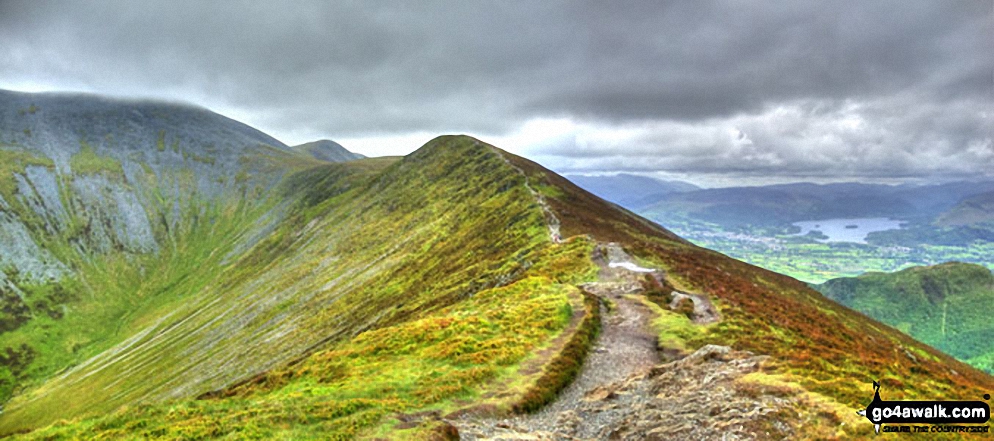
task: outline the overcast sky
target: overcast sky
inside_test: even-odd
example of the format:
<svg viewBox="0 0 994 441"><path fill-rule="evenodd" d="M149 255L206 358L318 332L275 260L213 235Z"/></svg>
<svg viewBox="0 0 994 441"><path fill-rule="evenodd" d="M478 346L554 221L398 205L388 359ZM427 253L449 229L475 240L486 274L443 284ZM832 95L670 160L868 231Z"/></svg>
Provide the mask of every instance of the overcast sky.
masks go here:
<svg viewBox="0 0 994 441"><path fill-rule="evenodd" d="M898 1L670 2L499 1L307 3L207 1L143 2L0 0L0 88L28 91L82 91L121 96L162 98L192 102L254 126L291 145L326 137L367 155L406 154L440 133L469 133L562 172L639 172L686 179L705 185L804 180L917 180L994 177L994 1Z"/></svg>

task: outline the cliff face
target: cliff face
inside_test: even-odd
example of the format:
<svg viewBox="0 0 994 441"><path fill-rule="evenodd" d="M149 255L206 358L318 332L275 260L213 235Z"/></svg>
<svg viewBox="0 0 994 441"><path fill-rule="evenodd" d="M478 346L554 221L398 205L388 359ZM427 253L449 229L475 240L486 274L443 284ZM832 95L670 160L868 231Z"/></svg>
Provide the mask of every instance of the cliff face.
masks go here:
<svg viewBox="0 0 994 441"><path fill-rule="evenodd" d="M69 365L74 364L121 339L135 315L163 305L197 266L221 262L245 251L282 218L287 201L273 197L275 187L288 173L315 163L293 153L282 143L252 128L205 110L184 105L108 99L86 95L30 94L0 91L0 289L8 300L5 332L0 335L0 351L18 355L0 359L0 399Z"/></svg>
<svg viewBox="0 0 994 441"><path fill-rule="evenodd" d="M182 225L188 223L188 211L200 201L236 197L257 187L268 188L276 182L284 171L260 172L258 159L287 155L288 147L257 130L202 109L181 105L113 100L84 95L28 94L0 91L0 146L5 170L0 187L0 207L4 208L8 234L1 246L6 255L18 255L7 264L29 280L52 279L65 275L68 255L54 257L24 234L29 231L50 241L57 236L80 255L105 254L113 250L137 253L154 253Z"/></svg>

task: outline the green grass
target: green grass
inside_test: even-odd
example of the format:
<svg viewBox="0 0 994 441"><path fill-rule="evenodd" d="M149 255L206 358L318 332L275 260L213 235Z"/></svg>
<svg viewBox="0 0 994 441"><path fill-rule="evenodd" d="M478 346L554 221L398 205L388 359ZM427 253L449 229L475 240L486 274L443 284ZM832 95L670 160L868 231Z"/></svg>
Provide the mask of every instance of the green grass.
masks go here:
<svg viewBox="0 0 994 441"><path fill-rule="evenodd" d="M89 439L126 439L134 437L199 438L231 436L240 439L349 439L360 435L383 431L402 438L421 428L396 428L398 414L429 410L451 411L476 397L486 385L516 374L516 365L531 354L535 348L562 332L572 316L568 294L577 295L577 288L534 275L504 287L483 290L469 299L421 318L359 334L354 338L315 353L298 362L208 395L200 401L121 409L106 417L62 423L32 433L24 439L76 438ZM563 268L571 272L590 263L576 262L579 268ZM569 372L554 366L548 372ZM590 333L577 333L583 338L590 339ZM548 257L558 257L554 251Z"/></svg>
<svg viewBox="0 0 994 441"><path fill-rule="evenodd" d="M526 413L536 411L555 400L559 393L568 386L579 373L588 354L601 328L600 301L592 294L583 292L584 313L576 329L562 348L545 367L543 371L533 384L529 385L519 398L515 396L509 410L518 413ZM571 315L573 310L568 310L565 315Z"/></svg>
<svg viewBox="0 0 994 441"><path fill-rule="evenodd" d="M103 173L115 176L123 175L123 169L120 161L112 157L98 155L93 148L85 142L81 142L81 147L79 152L71 157L70 162L70 167L74 173L81 175L94 174L99 174Z"/></svg>
<svg viewBox="0 0 994 441"><path fill-rule="evenodd" d="M77 364L76 368L20 394L9 402L0 420L0 428L7 431L36 427L64 418L111 413L123 405L172 399L178 392L189 398L303 357L325 345L350 341L357 335L430 317L452 306L474 301L485 292L535 276L563 286L592 279L596 271L589 258L593 244L581 238L555 247L549 242L541 208L523 185L523 178L493 151L460 139L442 139L403 160L368 160L303 169L274 190L275 197L267 204L189 202L189 226L172 231L160 255L108 257L81 269L83 284L95 288L69 307L77 311L52 329L80 331L54 334L51 343L37 343L47 331L41 322L21 332L22 337L42 347L77 347L76 353L60 355L45 348L35 378L47 378L56 367ZM540 342L527 332L549 315L543 312L532 319L515 318L520 330L488 336L511 352L465 372L425 363L424 369L457 378L469 374L477 383L491 378L530 352L526 348ZM274 229L249 248L232 254L269 210L276 208L276 200L288 201ZM412 406L443 399L424 396ZM437 344L434 350L466 350ZM452 353L459 363L478 363ZM552 317L563 317L561 301ZM555 330L540 326L544 337ZM517 334L530 340L514 344ZM422 360L420 351L409 359Z"/></svg>
<svg viewBox="0 0 994 441"><path fill-rule="evenodd" d="M14 196L17 190L17 184L15 175L24 173L26 167L31 166L38 166L54 169L54 162L47 158L35 155L29 152L17 148L19 147L0 144L0 195L10 204L14 203Z"/></svg>
<svg viewBox="0 0 994 441"><path fill-rule="evenodd" d="M85 249L92 238L89 222L105 222L101 215L85 212L99 207L80 204L70 187L74 176L60 176L57 182L62 203L71 212L67 227L52 234L32 209L23 204L20 197L9 197L11 208L28 227L35 242L73 269L74 274L55 283L29 280L12 275L30 307L30 319L17 328L0 333L0 353L17 353L30 360L26 366L0 359L0 398L5 400L11 392L25 393L40 386L46 380L125 340L183 304L193 294L206 288L206 283L222 271L224 258L253 226L256 219L273 206L272 200L246 204L233 200L201 200L194 194L181 206L180 221L170 229L159 221L159 214L172 211L174 200L157 195L146 208L161 249L157 254L138 255L114 250L106 254L90 253ZM71 159L75 173L102 173L114 182L125 182L119 161L97 155L85 145L82 151ZM36 158L12 148L1 149L11 180L29 164L54 168L50 160ZM168 175L156 177L148 173L144 179L169 183L179 181ZM134 188L141 194L143 186ZM145 190L158 191L154 186Z"/></svg>
<svg viewBox="0 0 994 441"><path fill-rule="evenodd" d="M694 343L706 334L707 327L695 324L685 315L660 306L644 297L639 298L652 312L654 316L651 322L652 327L657 335L659 348L665 351L671 350L683 353L699 348Z"/></svg>
<svg viewBox="0 0 994 441"><path fill-rule="evenodd" d="M51 297L52 288L60 285L38 285L22 283L21 287L32 301L65 313L57 317L40 313L43 308L35 308L34 319L15 331L0 334L0 348L28 345L34 353L34 362L23 374L22 388L32 386L64 367L78 364L136 333L187 300L190 294L203 290L208 281L220 274L222 257L235 246L241 233L252 226L252 219L262 211L258 206L255 214L243 211L217 212L207 218L212 221L190 226L189 236L179 236L157 255L133 256L114 254L90 261L75 261L78 276L62 282L72 298L44 302Z"/></svg>

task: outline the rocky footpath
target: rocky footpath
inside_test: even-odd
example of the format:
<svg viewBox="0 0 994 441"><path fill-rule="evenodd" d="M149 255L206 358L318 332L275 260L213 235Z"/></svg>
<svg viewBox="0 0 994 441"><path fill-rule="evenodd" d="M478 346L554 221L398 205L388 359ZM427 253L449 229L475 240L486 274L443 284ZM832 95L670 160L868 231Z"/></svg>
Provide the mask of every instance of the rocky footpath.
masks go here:
<svg viewBox="0 0 994 441"><path fill-rule="evenodd" d="M638 266L617 244L606 244L593 257L602 268L597 282L582 286L613 307L603 317L602 331L580 375L553 403L536 413L502 418L463 414L449 421L463 440L591 440L718 439L729 440L766 438L779 439L791 436L791 426L777 417L793 407L782 391L744 385L738 379L761 368L767 357L734 350L724 346L708 345L680 359L661 365L650 323L653 314L636 297L642 289L638 279L648 272L662 278L662 272ZM702 324L721 320L716 310L706 297L674 292L673 303L692 302L695 322Z"/></svg>
<svg viewBox="0 0 994 441"><path fill-rule="evenodd" d="M649 371L633 375L625 380L590 390L579 399L574 407L557 413L553 426L536 431L511 418L492 425L477 425L460 430L461 439L492 440L644 440L703 439L741 440L750 439L781 439L792 436L792 426L781 417L793 413L792 401L778 391L749 387L736 380L759 369L767 357L733 350L723 346L708 345L682 359L653 367Z"/></svg>

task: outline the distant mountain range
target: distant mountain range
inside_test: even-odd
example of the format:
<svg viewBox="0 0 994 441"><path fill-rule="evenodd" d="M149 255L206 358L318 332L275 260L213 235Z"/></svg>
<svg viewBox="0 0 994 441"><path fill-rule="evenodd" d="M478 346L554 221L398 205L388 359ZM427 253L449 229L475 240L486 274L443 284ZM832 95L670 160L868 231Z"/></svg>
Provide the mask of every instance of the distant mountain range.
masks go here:
<svg viewBox="0 0 994 441"><path fill-rule="evenodd" d="M994 190L994 181L982 182L959 182L946 184L918 186L902 185L896 186L854 183L827 184L823 185L804 183L751 187L718 188L665 194L641 208L640 212L648 214L665 223L667 216L681 216L727 226L748 225L783 225L798 221L840 218L891 217L923 224L932 223L966 199ZM972 204L967 207L985 206L981 204ZM949 219L946 223L957 222Z"/></svg>
<svg viewBox="0 0 994 441"><path fill-rule="evenodd" d="M921 341L988 372L994 372L994 298L994 275L986 268L978 265L952 262L929 267L915 267L892 273L868 273L858 277L833 279L813 287L828 297L869 316L895 327Z"/></svg>
<svg viewBox="0 0 994 441"><path fill-rule="evenodd" d="M972 225L986 223L994 223L994 191L992 191L971 196L964 199L951 209L941 215L938 219L938 224L946 226Z"/></svg>
<svg viewBox="0 0 994 441"><path fill-rule="evenodd" d="M655 202L669 194L687 192L701 189L700 187L683 181L661 180L649 177L622 173L614 175L567 175L566 178L588 191L604 199L618 204L626 208L634 210Z"/></svg>

